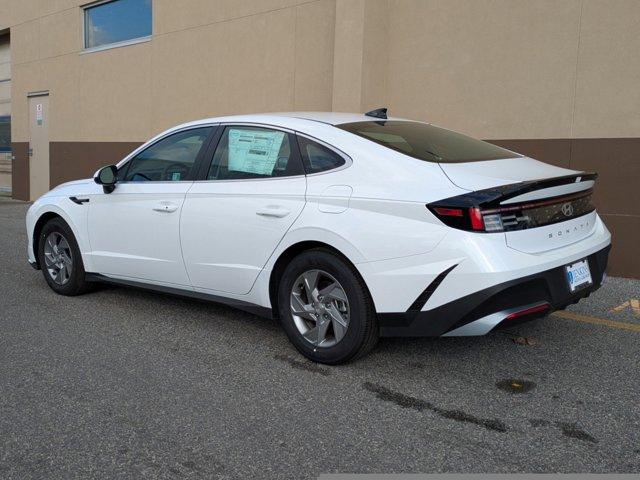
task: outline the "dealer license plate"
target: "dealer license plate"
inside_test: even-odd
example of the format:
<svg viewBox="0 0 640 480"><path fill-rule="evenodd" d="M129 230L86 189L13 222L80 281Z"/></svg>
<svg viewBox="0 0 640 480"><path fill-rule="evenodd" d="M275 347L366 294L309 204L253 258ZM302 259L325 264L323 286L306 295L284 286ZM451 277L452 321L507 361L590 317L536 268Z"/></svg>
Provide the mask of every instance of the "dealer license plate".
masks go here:
<svg viewBox="0 0 640 480"><path fill-rule="evenodd" d="M567 279L571 292L574 292L590 285L592 285L592 279L587 258L569 265L565 267Z"/></svg>

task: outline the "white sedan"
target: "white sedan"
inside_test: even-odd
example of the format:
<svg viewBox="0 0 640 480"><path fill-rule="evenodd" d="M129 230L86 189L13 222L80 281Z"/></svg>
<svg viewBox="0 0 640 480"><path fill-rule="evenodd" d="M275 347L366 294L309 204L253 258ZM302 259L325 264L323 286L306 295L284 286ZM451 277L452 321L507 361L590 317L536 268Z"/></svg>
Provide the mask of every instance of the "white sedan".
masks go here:
<svg viewBox="0 0 640 480"><path fill-rule="evenodd" d="M155 137L118 163L98 170L93 179L74 181L56 187L33 203L27 214L28 259L55 292L65 295L79 295L96 282L110 282L222 302L253 313L279 319L290 340L302 354L315 361L332 364L353 360L371 350L379 336L436 336L481 335L519 320L536 318L586 297L603 283L611 237L591 202L596 175L552 166L484 142L424 122L387 118L385 108L363 114L294 112L211 118L176 126Z"/></svg>

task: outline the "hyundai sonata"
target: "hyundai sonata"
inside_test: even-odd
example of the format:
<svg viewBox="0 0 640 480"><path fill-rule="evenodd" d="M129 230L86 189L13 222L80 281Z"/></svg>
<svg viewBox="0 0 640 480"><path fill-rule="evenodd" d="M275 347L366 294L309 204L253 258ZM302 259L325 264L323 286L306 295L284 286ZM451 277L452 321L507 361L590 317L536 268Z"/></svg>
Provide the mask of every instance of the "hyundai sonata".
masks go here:
<svg viewBox="0 0 640 480"><path fill-rule="evenodd" d="M28 259L55 292L65 295L83 294L94 282L110 282L221 302L253 313L279 319L290 340L301 353L314 361L336 364L362 356L374 346L379 336L478 336L517 321L539 317L584 298L603 284L611 236L594 209L592 195L596 174L552 166L505 149L427 123L389 118L384 108L363 114L297 112L212 118L176 126L150 140L115 165L102 167L92 179L69 182L53 189L33 203L27 214Z"/></svg>

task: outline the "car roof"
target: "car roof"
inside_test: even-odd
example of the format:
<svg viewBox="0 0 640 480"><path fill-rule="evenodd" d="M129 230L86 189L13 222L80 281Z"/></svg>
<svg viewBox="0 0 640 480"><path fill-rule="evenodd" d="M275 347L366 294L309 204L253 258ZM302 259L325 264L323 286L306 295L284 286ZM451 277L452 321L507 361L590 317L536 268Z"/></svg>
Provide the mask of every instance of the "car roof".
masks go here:
<svg viewBox="0 0 640 480"><path fill-rule="evenodd" d="M300 112L281 112L270 114L272 115L293 118L303 119L334 125L349 123L368 121L379 121L382 119L359 113L337 112L302 111ZM398 120L400 119L390 117L386 120Z"/></svg>
<svg viewBox="0 0 640 480"><path fill-rule="evenodd" d="M361 113L331 112L275 112L273 113L260 113L206 118L186 123L172 127L170 130L175 130L181 128L211 123L227 123L232 122L245 123L261 123L277 125L284 127L294 128L303 124L322 124L335 126L337 125L356 122L366 122L381 121L381 119L365 115ZM400 118L390 117L386 120L406 120Z"/></svg>

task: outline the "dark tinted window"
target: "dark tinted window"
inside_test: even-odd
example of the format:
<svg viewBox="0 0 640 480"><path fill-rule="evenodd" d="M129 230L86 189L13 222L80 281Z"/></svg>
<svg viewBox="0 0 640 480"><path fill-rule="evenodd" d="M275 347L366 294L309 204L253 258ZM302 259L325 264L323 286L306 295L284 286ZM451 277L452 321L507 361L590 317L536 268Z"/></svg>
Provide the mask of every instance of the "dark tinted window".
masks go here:
<svg viewBox="0 0 640 480"><path fill-rule="evenodd" d="M85 8L84 13L84 28L85 48L91 48L125 41L150 36L152 32L152 14L151 0L114 0L112 1Z"/></svg>
<svg viewBox="0 0 640 480"><path fill-rule="evenodd" d="M298 175L304 174L298 157L292 153L290 134L281 131L258 127L240 126L228 126L224 131L216 148L213 159L207 178L211 180L226 180L249 179L279 177Z"/></svg>
<svg viewBox="0 0 640 480"><path fill-rule="evenodd" d="M308 174L316 173L337 168L345 164L345 159L332 150L318 143L298 135L298 141L305 168Z"/></svg>
<svg viewBox="0 0 640 480"><path fill-rule="evenodd" d="M118 173L120 179L126 181L177 181L190 180L192 177L191 173L197 156L204 142L211 131L211 127L192 129L176 133L162 139L145 149L128 162Z"/></svg>
<svg viewBox="0 0 640 480"><path fill-rule="evenodd" d="M422 123L403 121L367 121L337 125L340 128L384 146L418 159L431 162L452 163L511 158L518 157L519 155L489 143L478 140L459 133Z"/></svg>

